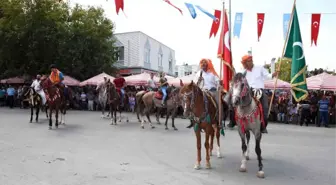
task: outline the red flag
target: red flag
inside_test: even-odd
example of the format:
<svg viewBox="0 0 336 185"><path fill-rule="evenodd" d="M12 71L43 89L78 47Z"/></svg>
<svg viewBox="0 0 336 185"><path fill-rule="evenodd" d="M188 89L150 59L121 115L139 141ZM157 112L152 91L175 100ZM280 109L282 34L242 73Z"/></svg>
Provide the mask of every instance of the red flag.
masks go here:
<svg viewBox="0 0 336 185"><path fill-rule="evenodd" d="M315 46L317 46L317 40L319 31L320 23L321 14L312 14L311 23L311 46L314 42Z"/></svg>
<svg viewBox="0 0 336 185"><path fill-rule="evenodd" d="M124 10L124 0L115 0L116 11L118 15L120 8L123 12Z"/></svg>
<svg viewBox="0 0 336 185"><path fill-rule="evenodd" d="M214 15L216 18L216 20L213 20L213 21L210 32L210 37L209 37L210 39L213 34L214 36L215 37L218 31L220 25L221 15L221 11L219 10L215 10Z"/></svg>
<svg viewBox="0 0 336 185"><path fill-rule="evenodd" d="M264 23L264 18L265 14L263 13L257 13L257 21L258 35L258 42L260 37L261 36Z"/></svg>
<svg viewBox="0 0 336 185"><path fill-rule="evenodd" d="M175 8L179 11L180 11L180 12L183 16L182 10L176 6L171 3L170 0L164 0L164 1Z"/></svg>
<svg viewBox="0 0 336 185"><path fill-rule="evenodd" d="M223 66L223 86L224 90L229 91L229 82L231 81L233 73L232 59L231 52L231 47L230 34L228 22L228 18L225 10L223 17L225 17L224 18L222 22L222 28L219 42L218 51L218 59L219 57L222 61L224 65Z"/></svg>

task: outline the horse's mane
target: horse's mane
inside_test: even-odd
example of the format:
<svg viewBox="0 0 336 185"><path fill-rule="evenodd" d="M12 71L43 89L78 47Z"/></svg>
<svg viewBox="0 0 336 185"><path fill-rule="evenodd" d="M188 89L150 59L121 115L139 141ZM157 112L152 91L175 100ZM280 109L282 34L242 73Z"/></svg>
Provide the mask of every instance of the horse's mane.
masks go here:
<svg viewBox="0 0 336 185"><path fill-rule="evenodd" d="M237 73L236 73L233 78L233 80L234 82L239 81L240 81L244 78L246 77L242 74L244 73L239 73L241 72Z"/></svg>

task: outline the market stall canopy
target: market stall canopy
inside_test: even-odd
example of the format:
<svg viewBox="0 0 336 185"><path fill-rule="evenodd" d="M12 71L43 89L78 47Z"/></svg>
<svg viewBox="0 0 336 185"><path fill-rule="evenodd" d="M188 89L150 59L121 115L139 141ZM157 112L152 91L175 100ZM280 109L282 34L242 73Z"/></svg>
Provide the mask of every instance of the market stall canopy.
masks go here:
<svg viewBox="0 0 336 185"><path fill-rule="evenodd" d="M68 86L79 86L80 83L81 82L69 76L65 75L64 78L64 79L63 83Z"/></svg>
<svg viewBox="0 0 336 185"><path fill-rule="evenodd" d="M291 84L285 81L279 79L278 78L277 83L276 89L291 89ZM267 80L264 82L265 88L266 89L274 89L274 87L276 79L270 79L272 80Z"/></svg>
<svg viewBox="0 0 336 185"><path fill-rule="evenodd" d="M12 78L4 79L0 81L0 83L15 84L22 84L26 81L22 78L18 77L14 77Z"/></svg>
<svg viewBox="0 0 336 185"><path fill-rule="evenodd" d="M150 74L148 73L140 73L142 74L133 75L125 77L125 78L127 85L140 86L146 86L148 85L148 81L150 78ZM154 77L154 81L157 85L159 82L159 77L155 76ZM168 81L168 78L167 79Z"/></svg>
<svg viewBox="0 0 336 185"><path fill-rule="evenodd" d="M104 78L104 76L105 76L112 81L115 79L115 78L103 72L103 73L100 74L84 81L79 84L81 86L93 85L97 85L102 82L103 82Z"/></svg>
<svg viewBox="0 0 336 185"><path fill-rule="evenodd" d="M182 82L185 86L186 85L190 84L193 79L194 81L195 75L196 74L193 74L185 76L179 78L169 79L168 78L168 83L171 85L173 85L177 87L180 87L180 80L182 80Z"/></svg>
<svg viewBox="0 0 336 185"><path fill-rule="evenodd" d="M307 81L307 86L309 90L328 90L335 91L336 89L336 76L323 72L323 73L310 77L306 79Z"/></svg>

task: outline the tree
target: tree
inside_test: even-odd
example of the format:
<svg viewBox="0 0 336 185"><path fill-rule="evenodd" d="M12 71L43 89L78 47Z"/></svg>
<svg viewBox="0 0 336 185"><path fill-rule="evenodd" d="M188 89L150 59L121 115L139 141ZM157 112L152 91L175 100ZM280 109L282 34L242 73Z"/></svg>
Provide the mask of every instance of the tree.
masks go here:
<svg viewBox="0 0 336 185"><path fill-rule="evenodd" d="M279 79L284 80L282 81L290 82L291 78L291 60L286 58L285 58L281 60L280 60L280 58L279 58L275 65L275 69L277 70L279 66L280 62L281 61L281 66L279 74Z"/></svg>
<svg viewBox="0 0 336 185"><path fill-rule="evenodd" d="M27 0L0 0L0 13L3 17L0 17L0 78L26 74L29 75L35 75L38 73L48 74L50 70L49 69L50 64L55 63L63 72L76 78L82 80L102 72L111 73L115 71L112 64L116 61L115 54L113 31L114 27L112 22L104 16L104 11L100 8L89 7L87 10L76 4L75 8L70 9L66 3L59 3L53 0L41 0L37 1Z"/></svg>

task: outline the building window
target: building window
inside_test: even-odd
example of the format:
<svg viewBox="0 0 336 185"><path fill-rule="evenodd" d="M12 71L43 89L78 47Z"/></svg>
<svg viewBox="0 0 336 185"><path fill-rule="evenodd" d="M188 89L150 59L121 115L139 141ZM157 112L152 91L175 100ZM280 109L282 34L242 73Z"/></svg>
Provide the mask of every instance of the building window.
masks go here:
<svg viewBox="0 0 336 185"><path fill-rule="evenodd" d="M169 71L172 71L173 67L172 66L172 59L169 59Z"/></svg>
<svg viewBox="0 0 336 185"><path fill-rule="evenodd" d="M150 63L150 49L149 48L145 48L144 55L144 62L146 63Z"/></svg>
<svg viewBox="0 0 336 185"><path fill-rule="evenodd" d="M119 61L123 61L124 59L124 47L122 46L123 47L119 47L118 50L118 56L117 60Z"/></svg>
<svg viewBox="0 0 336 185"><path fill-rule="evenodd" d="M163 54L160 54L159 52L158 57L158 66L161 67L162 67L162 62Z"/></svg>

